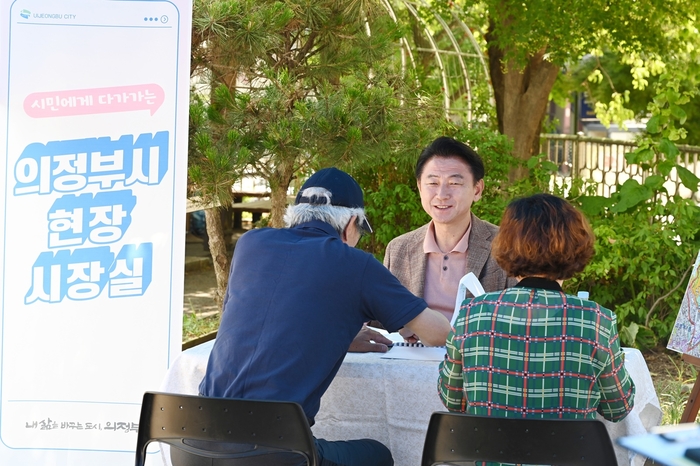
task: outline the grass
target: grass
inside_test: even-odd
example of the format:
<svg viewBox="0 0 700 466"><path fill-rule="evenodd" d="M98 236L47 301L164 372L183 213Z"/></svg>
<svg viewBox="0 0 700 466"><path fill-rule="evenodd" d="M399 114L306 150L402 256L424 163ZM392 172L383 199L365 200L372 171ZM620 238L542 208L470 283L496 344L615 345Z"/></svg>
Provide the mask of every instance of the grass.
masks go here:
<svg viewBox="0 0 700 466"><path fill-rule="evenodd" d="M208 316L199 316L194 313L186 313L183 317L183 343L213 332L217 330L219 326L221 312L216 313Z"/></svg>
<svg viewBox="0 0 700 466"><path fill-rule="evenodd" d="M677 424L680 423L681 417L685 408L690 392L698 374L697 367L666 355L668 362L665 376L656 378L654 382L655 387L660 403L663 415L661 425Z"/></svg>
<svg viewBox="0 0 700 466"><path fill-rule="evenodd" d="M645 352L644 354L662 410L662 425L679 424L681 418L694 384L698 376L698 368L682 359L680 354L662 347L658 347Z"/></svg>

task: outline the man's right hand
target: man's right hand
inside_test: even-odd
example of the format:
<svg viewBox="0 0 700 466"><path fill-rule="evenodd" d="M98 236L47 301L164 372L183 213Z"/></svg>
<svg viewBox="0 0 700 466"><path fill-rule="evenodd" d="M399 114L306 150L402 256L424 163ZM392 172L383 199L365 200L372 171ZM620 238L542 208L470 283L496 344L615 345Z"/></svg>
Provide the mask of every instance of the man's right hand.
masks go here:
<svg viewBox="0 0 700 466"><path fill-rule="evenodd" d="M362 329L357 335L352 342L348 350L350 352L360 352L364 353L369 352L380 352L384 353L387 352L389 347L393 342L380 333L365 326Z"/></svg>

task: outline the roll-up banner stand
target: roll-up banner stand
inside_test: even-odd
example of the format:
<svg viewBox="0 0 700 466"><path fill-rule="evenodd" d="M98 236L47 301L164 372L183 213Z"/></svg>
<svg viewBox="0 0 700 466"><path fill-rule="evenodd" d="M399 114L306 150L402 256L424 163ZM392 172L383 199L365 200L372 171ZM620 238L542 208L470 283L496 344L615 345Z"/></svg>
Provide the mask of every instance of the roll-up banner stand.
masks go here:
<svg viewBox="0 0 700 466"><path fill-rule="evenodd" d="M186 189L191 2L179 0L0 0L0 146L3 156L0 165L0 298L0 464L10 466L133 465L142 392L158 389L166 371L181 347Z"/></svg>

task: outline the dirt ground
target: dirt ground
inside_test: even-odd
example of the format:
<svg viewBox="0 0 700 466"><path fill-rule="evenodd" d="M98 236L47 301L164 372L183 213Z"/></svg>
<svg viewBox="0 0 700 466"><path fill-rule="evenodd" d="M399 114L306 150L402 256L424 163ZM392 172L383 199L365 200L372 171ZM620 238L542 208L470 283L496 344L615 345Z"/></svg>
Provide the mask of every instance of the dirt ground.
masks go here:
<svg viewBox="0 0 700 466"><path fill-rule="evenodd" d="M644 357L653 378L661 378L688 379L691 375L691 366L681 360L681 355L676 352L668 350L662 346L651 350L644 351Z"/></svg>
<svg viewBox="0 0 700 466"><path fill-rule="evenodd" d="M219 311L214 299L214 294L216 287L216 279L209 251L205 249L201 239L187 234L186 243L185 272L184 289L184 313L195 313L200 316L204 317Z"/></svg>

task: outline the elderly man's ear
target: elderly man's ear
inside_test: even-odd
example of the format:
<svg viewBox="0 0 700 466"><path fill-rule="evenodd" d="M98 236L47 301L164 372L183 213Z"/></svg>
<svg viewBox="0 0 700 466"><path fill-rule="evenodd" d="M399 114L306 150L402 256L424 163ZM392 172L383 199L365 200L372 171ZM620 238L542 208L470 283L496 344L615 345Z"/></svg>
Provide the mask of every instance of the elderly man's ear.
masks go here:
<svg viewBox="0 0 700 466"><path fill-rule="evenodd" d="M359 241L361 234L359 227L357 225L357 216L351 216L350 220L344 229L341 236L341 240L348 245L352 247L355 247Z"/></svg>

